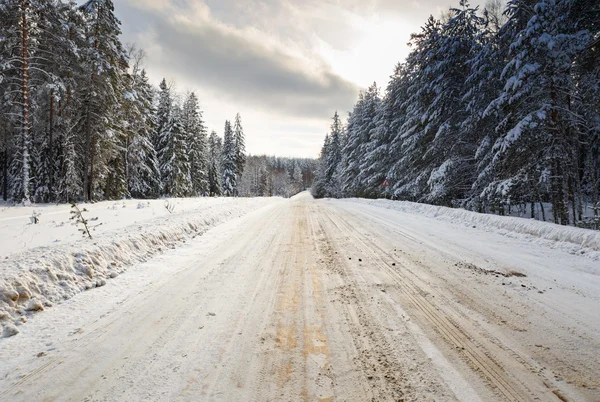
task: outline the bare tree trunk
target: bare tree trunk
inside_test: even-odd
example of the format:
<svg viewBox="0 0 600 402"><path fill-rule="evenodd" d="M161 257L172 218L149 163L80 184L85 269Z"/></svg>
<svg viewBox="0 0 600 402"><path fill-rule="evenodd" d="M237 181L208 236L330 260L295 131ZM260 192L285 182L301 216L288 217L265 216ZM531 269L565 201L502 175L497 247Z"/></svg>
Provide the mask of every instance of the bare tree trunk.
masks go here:
<svg viewBox="0 0 600 402"><path fill-rule="evenodd" d="M535 217L535 203L533 202L531 202L531 218L534 219Z"/></svg>
<svg viewBox="0 0 600 402"><path fill-rule="evenodd" d="M551 84L551 94L552 104L551 119L552 123L551 130L553 134L552 157L551 188L554 220L556 224L567 225L569 221L568 212L565 203L564 180L564 167L562 163L564 156L564 139L561 133L558 119L557 100L557 92L553 84Z"/></svg>
<svg viewBox="0 0 600 402"><path fill-rule="evenodd" d="M546 221L545 210L543 204L544 203L540 201L539 203L540 205L542 216L542 220L545 221Z"/></svg>

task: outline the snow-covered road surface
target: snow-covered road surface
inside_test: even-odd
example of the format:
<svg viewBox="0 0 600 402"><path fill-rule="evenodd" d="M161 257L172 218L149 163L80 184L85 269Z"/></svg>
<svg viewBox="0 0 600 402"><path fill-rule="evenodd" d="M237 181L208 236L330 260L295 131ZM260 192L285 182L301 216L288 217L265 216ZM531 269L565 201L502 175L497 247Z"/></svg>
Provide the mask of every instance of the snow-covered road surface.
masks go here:
<svg viewBox="0 0 600 402"><path fill-rule="evenodd" d="M400 401L559 401L600 400L600 279L596 260L482 230L359 203L313 199L305 193L288 201L275 203L219 226L183 245L132 268L103 287L86 292L33 317L15 337L0 339L0 400L169 400Z"/></svg>

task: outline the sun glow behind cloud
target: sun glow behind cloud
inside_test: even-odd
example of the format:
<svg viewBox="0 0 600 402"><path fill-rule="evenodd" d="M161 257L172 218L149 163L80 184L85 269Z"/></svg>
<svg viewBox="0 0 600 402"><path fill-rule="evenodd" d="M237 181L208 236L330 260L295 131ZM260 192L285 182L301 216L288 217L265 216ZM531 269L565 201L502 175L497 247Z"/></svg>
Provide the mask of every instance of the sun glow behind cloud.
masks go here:
<svg viewBox="0 0 600 402"><path fill-rule="evenodd" d="M153 83L157 84L163 77L176 82L178 91L197 91L208 127L222 135L224 120L233 118L238 111L242 114L249 152L311 157L317 157L335 109L345 116L357 99L358 91L371 85L375 81L384 90L395 66L408 55L410 34L417 31L430 13L436 15L446 6L443 0L420 0L418 4L395 0L114 0L117 13L123 24L124 42L135 42L147 52L146 67Z"/></svg>
<svg viewBox="0 0 600 402"><path fill-rule="evenodd" d="M401 20L382 20L378 17L355 19L356 28L360 33L360 38L350 49L340 50L333 48L324 41L319 41L319 52L322 56L332 67L334 71L363 88L369 87L375 80L379 86L385 88L396 63L405 59L409 52L407 43L411 33L409 26Z"/></svg>

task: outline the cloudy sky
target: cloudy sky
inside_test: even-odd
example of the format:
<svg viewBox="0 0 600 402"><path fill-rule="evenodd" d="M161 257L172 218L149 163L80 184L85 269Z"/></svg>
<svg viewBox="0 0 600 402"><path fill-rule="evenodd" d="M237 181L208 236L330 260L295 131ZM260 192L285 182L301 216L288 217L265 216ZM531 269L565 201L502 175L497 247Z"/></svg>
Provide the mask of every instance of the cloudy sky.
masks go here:
<svg viewBox="0 0 600 402"><path fill-rule="evenodd" d="M136 44L146 51L145 66L153 83L157 84L163 78L175 82L178 92L195 91L198 95L207 125L222 135L224 120L233 118L237 112L241 113L249 153L305 157L317 157L334 111L338 110L344 118L356 100L358 92L375 82L384 89L394 66L408 54L407 43L412 32L416 32L430 14L438 16L454 2L446 0L114 0L116 14L122 22L123 42ZM476 5L483 1L471 1Z"/></svg>

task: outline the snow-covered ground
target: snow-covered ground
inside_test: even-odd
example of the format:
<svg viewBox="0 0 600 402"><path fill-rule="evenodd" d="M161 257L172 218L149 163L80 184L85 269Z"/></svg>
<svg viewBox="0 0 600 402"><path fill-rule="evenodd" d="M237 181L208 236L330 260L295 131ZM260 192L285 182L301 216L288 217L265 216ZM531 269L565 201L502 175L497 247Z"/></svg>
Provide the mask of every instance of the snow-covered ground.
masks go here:
<svg viewBox="0 0 600 402"><path fill-rule="evenodd" d="M82 225L75 225L71 218L71 207L67 205L37 205L33 207L5 207L0 210L0 235L2 239L0 250L0 331L6 336L18 333L18 326L25 322L31 313L42 310L85 290L105 285L107 280L117 277L129 267L188 240L225 221L242 215L258 208L283 201L279 198L190 198L186 199L151 200L129 200L117 202L102 202L78 207L88 209L83 214L91 226L92 240L79 231ZM35 225L30 218L35 210L38 214L39 222Z"/></svg>
<svg viewBox="0 0 600 402"><path fill-rule="evenodd" d="M71 207L67 204L36 204L32 206L11 206L3 201L0 205L0 234L2 241L0 245L0 259L4 259L10 255L37 247L63 244L81 240L83 237L71 219ZM83 216L90 220L91 226L95 226L91 234L95 238L105 233L154 219L212 207L226 205L236 201L231 198L168 198L170 199L107 201L90 204L80 204L79 207L87 209ZM34 212L39 215L39 224L32 224L31 218ZM170 213L166 205L173 206Z"/></svg>
<svg viewBox="0 0 600 402"><path fill-rule="evenodd" d="M559 248L571 253L584 255L589 258L600 261L600 231L577 228L570 226L563 226L531 219L501 216L489 214L483 214L456 208L451 208L404 201L394 201L382 199L373 200L369 199L358 199L343 199L342 202L349 202L365 204L420 216L427 217L446 222L452 222L469 227L477 228L530 242L541 243L551 248Z"/></svg>
<svg viewBox="0 0 600 402"><path fill-rule="evenodd" d="M562 227L565 232L548 238L545 231L528 232L508 218L498 217L499 222L489 222L439 209L436 213L414 206L402 211L388 202L353 200L313 200L306 192L290 200L256 200L257 208L209 229L203 236L188 236L141 263L135 263L104 287L76 295L41 314L34 314L18 335L0 339L0 400L296 400L299 395L306 400L515 401L600 401L600 269L593 240ZM175 226L175 221L147 223L156 231ZM201 210L186 212L185 222L207 214Z"/></svg>

